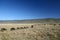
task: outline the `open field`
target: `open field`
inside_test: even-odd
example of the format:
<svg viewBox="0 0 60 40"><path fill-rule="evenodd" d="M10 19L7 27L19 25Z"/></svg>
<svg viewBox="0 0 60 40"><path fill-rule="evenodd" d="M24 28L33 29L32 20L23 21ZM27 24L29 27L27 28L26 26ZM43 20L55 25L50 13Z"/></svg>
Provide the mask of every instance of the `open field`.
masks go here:
<svg viewBox="0 0 60 40"><path fill-rule="evenodd" d="M60 23L19 23L21 24L17 23L10 23L6 24L4 23L5 24L0 24L0 40L60 40Z"/></svg>

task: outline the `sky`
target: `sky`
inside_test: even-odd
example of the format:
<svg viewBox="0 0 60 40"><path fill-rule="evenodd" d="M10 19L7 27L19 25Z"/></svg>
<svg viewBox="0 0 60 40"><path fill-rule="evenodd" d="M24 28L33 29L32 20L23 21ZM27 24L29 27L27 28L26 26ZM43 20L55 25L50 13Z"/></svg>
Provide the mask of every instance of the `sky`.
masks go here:
<svg viewBox="0 0 60 40"><path fill-rule="evenodd" d="M0 20L20 20L27 19L31 19L44 18L60 18L60 0L0 0Z"/></svg>

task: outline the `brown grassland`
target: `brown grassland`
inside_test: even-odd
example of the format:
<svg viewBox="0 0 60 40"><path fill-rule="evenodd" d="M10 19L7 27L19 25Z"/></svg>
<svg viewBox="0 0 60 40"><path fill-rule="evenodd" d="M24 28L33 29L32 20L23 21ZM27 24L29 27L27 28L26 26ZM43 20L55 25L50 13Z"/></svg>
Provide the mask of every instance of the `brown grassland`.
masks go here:
<svg viewBox="0 0 60 40"><path fill-rule="evenodd" d="M30 20L18 20L14 21L16 20L11 21L7 20L8 21L3 20L5 21L0 21L0 40L60 40L60 19L55 19L50 18L46 19L40 19L34 20L36 19Z"/></svg>
<svg viewBox="0 0 60 40"><path fill-rule="evenodd" d="M32 23L28 24L0 24L0 40L60 40L60 24L48 24L34 23L30 24ZM32 25L33 25L33 26L32 27ZM4 30L4 28L5 28L5 29ZM11 28L12 28L12 29L11 30Z"/></svg>

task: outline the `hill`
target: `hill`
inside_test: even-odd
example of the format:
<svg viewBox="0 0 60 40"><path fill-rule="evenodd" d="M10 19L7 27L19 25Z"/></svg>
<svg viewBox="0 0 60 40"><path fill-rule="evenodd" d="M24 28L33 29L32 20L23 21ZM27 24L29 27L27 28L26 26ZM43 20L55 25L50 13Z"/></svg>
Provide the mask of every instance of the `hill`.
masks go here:
<svg viewBox="0 0 60 40"><path fill-rule="evenodd" d="M60 23L60 18L46 18L44 19L32 19L20 20L0 20L0 23Z"/></svg>

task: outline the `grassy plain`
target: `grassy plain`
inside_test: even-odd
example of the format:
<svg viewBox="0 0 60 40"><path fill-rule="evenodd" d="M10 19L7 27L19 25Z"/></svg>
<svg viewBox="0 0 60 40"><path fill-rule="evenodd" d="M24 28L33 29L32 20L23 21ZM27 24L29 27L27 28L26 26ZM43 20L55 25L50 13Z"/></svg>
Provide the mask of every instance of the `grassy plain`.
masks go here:
<svg viewBox="0 0 60 40"><path fill-rule="evenodd" d="M11 24L13 23L4 24L0 24L0 40L60 40L60 24L58 23L47 23L43 22L45 23L19 23L21 24L17 23L17 24L15 23ZM8 30L1 31L2 28L6 28ZM15 28L15 30L11 30L11 28ZM33 25L33 28L31 28L31 25ZM29 27L28 28L24 28L25 27ZM19 29L17 29L18 26ZM22 28L20 27L24 27Z"/></svg>

